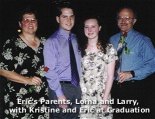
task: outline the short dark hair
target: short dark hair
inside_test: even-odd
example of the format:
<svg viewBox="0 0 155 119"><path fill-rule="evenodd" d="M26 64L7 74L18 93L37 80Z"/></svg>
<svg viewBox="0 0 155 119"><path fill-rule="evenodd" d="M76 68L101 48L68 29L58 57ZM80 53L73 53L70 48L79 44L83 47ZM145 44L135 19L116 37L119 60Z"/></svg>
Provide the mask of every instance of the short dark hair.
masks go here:
<svg viewBox="0 0 155 119"><path fill-rule="evenodd" d="M19 12L18 17L18 21L20 21L21 22L23 18L23 15L28 14L34 14L37 20L38 18L37 10L35 8L31 6L27 6L27 7Z"/></svg>
<svg viewBox="0 0 155 119"><path fill-rule="evenodd" d="M60 16L62 13L62 9L64 8L68 8L73 10L73 12L74 14L74 10L72 5L68 2L63 2L65 3L62 3L58 5L57 5L56 9L55 16Z"/></svg>
<svg viewBox="0 0 155 119"><path fill-rule="evenodd" d="M132 9L134 8L127 6L123 6L125 7L122 7L118 10L117 14L117 18L119 14L123 9L127 9L132 12L135 19L137 19L137 14L135 10L136 9Z"/></svg>

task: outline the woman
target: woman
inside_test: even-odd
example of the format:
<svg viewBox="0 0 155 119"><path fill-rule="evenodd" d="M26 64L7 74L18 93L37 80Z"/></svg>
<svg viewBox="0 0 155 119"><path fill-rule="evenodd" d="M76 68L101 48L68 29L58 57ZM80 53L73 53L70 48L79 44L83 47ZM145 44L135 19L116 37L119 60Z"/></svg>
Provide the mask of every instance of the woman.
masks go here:
<svg viewBox="0 0 155 119"><path fill-rule="evenodd" d="M110 99L110 91L112 86L114 73L115 61L117 59L116 52L111 44L107 44L104 40L99 37L99 33L101 29L101 26L97 17L90 17L85 20L84 25L84 33L87 38L87 42L83 50L84 54L82 60L82 77L80 83L81 88L82 92L82 100L86 103L81 105L81 111L80 118L83 119L110 119L112 118L112 114L107 111L112 107L107 103Z"/></svg>
<svg viewBox="0 0 155 119"><path fill-rule="evenodd" d="M44 102L40 102L41 99L46 100L48 99L47 92L47 82L44 76L43 53L43 43L45 40L44 38L40 38L40 39L36 36L36 32L38 27L38 24L36 16L35 11L30 8L27 8L21 12L19 19L19 25L21 29L21 33L16 37L7 40L4 45L2 55L2 61L0 62L0 66L2 70L0 71L1 75L7 78L7 84L5 87L5 93L4 97L5 105L5 119L19 118L22 119L38 119L43 118L41 119L46 119L48 118L48 114L46 114L44 110L48 107L47 106ZM44 112L41 112L41 108L42 108ZM38 111L34 110L38 108ZM10 110L14 110L14 112L12 111Z"/></svg>

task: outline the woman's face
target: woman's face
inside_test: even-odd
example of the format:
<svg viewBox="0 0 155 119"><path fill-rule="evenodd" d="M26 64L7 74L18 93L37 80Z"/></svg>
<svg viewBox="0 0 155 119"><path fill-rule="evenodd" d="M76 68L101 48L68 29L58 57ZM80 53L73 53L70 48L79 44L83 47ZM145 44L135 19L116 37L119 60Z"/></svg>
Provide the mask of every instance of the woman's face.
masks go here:
<svg viewBox="0 0 155 119"><path fill-rule="evenodd" d="M100 27L96 19L87 19L84 23L84 32L87 38L89 39L93 39L98 38L99 32L101 28L101 25Z"/></svg>
<svg viewBox="0 0 155 119"><path fill-rule="evenodd" d="M27 33L34 34L36 33L38 27L38 23L36 18L34 14L24 14L21 22L19 22L19 26L21 27L23 33Z"/></svg>

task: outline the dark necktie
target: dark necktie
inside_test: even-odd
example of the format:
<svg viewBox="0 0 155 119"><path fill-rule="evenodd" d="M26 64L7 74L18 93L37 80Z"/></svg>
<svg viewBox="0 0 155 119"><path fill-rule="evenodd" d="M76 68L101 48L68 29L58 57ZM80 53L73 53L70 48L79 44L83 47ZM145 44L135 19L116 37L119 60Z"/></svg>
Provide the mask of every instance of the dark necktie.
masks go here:
<svg viewBox="0 0 155 119"><path fill-rule="evenodd" d="M68 38L69 44L70 58L71 72L71 76L72 80L71 78L71 83L76 86L80 85L79 84L79 74L78 73L76 61L74 52L71 40L71 35L69 35L69 40Z"/></svg>

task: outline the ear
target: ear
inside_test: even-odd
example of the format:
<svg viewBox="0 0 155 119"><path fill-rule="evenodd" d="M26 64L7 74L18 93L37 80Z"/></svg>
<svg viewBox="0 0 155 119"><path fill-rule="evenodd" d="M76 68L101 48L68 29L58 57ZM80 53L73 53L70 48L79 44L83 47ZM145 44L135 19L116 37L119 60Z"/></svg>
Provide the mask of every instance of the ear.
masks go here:
<svg viewBox="0 0 155 119"><path fill-rule="evenodd" d="M99 31L101 31L102 26L99 26Z"/></svg>
<svg viewBox="0 0 155 119"><path fill-rule="evenodd" d="M137 19L134 19L133 24L134 25L136 23Z"/></svg>
<svg viewBox="0 0 155 119"><path fill-rule="evenodd" d="M21 22L18 22L20 29L21 27Z"/></svg>
<svg viewBox="0 0 155 119"><path fill-rule="evenodd" d="M57 23L59 23L59 17L57 15L56 18Z"/></svg>

